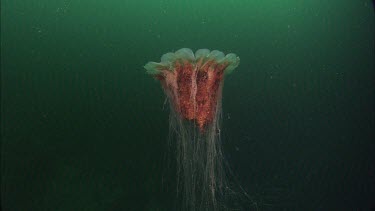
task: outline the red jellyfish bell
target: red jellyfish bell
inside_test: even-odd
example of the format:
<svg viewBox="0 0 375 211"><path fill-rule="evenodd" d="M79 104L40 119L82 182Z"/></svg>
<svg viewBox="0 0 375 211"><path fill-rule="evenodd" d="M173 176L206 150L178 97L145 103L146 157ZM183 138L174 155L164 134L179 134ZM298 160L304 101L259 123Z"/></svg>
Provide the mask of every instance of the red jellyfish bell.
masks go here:
<svg viewBox="0 0 375 211"><path fill-rule="evenodd" d="M234 54L227 54L226 56L221 52L216 50L210 51L207 49L200 49L194 54L189 48L183 48L173 53L167 53L162 56L160 63L150 62L145 65L148 73L154 76L160 81L166 94L171 102L176 113L184 120L194 121L199 128L200 132L204 132L207 127L214 122L215 117L220 106L221 96L221 92L224 74L230 73L239 65L239 58Z"/></svg>
<svg viewBox="0 0 375 211"><path fill-rule="evenodd" d="M223 158L221 151L220 134L221 99L224 75L232 72L239 64L240 59L236 55L231 53L226 55L218 50L198 49L195 54L189 48L183 48L173 53L167 53L162 56L160 63L150 62L145 65L148 74L153 76L160 81L164 91L168 98L170 103L170 130L175 140L177 161L177 182L178 198L181 202L181 210L215 210L219 209L217 200L221 201L226 194L224 193L228 188L226 184L225 175L222 164Z"/></svg>

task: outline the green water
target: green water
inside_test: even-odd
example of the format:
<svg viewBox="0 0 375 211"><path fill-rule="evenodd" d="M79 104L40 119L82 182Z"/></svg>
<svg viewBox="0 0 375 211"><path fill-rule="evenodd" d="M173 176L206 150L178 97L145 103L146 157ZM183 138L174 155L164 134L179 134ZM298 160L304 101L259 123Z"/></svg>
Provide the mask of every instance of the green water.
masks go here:
<svg viewBox="0 0 375 211"><path fill-rule="evenodd" d="M1 0L1 208L6 211L33 210L174 210L174 193L162 187L165 146L168 134L168 106L163 107L165 98L158 82L146 75L143 65L150 61L159 61L161 54L185 47L193 49L206 48L235 53L242 59L239 67L226 78L223 93L223 151L239 182L260 210L369 210L375 206L370 196L375 194L375 170L374 53L374 13L372 1L362 0L258 1L159 0L149 1L38 0L31 1Z"/></svg>

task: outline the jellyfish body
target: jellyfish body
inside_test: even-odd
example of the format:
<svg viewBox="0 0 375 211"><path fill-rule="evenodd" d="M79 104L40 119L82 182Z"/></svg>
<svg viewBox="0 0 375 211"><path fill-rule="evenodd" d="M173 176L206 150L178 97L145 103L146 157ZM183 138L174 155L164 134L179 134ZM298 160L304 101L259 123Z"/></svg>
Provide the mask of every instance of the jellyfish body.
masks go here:
<svg viewBox="0 0 375 211"><path fill-rule="evenodd" d="M183 48L173 53L167 53L162 56L160 63L150 62L145 65L148 74L160 81L164 91L168 98L170 103L170 131L175 140L177 163L177 188L179 197L182 203L180 209L185 210L221 210L222 208L219 202L223 197L226 186L225 173L223 169L223 158L221 150L220 135L221 103L221 96L224 78L224 75L232 72L239 64L239 57L231 53L226 55L218 50L198 49L195 54L189 48Z"/></svg>

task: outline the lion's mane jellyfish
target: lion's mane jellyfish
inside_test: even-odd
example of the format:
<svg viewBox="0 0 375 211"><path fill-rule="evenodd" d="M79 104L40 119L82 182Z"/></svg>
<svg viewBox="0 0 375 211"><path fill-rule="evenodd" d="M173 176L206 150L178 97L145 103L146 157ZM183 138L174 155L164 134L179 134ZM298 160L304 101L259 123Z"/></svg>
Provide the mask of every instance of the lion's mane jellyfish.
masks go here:
<svg viewBox="0 0 375 211"><path fill-rule="evenodd" d="M236 55L231 53L226 55L218 50L198 49L195 54L189 48L183 48L173 53L167 53L162 56L160 63L150 62L145 65L148 74L159 80L170 104L170 133L176 147L175 151L177 159L177 191L182 210L219 210L223 209L221 202L225 196L227 186L223 164L223 157L221 149L220 130L222 89L225 75L232 72L239 64L240 59Z"/></svg>

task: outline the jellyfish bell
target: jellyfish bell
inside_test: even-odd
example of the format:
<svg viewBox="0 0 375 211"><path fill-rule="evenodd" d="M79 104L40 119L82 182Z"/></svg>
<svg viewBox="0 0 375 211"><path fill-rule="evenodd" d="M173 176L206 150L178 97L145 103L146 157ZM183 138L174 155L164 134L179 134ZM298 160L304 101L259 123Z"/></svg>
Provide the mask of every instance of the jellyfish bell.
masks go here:
<svg viewBox="0 0 375 211"><path fill-rule="evenodd" d="M144 66L148 74L159 80L164 91L170 103L170 131L173 135L176 148L177 174L177 188L182 210L216 210L221 209L220 204L221 198L225 195L224 191L227 186L225 173L223 167L223 158L221 150L220 135L221 105L221 99L224 75L231 73L239 64L240 58L232 53L226 55L222 52L217 50L200 49L193 53L189 48L183 48L173 53L167 53L162 56L160 62L149 62Z"/></svg>
<svg viewBox="0 0 375 211"><path fill-rule="evenodd" d="M198 49L195 54L189 48L183 48L173 53L167 53L162 56L160 63L150 62L145 65L145 68L150 75L152 75L161 82L163 88L173 106L176 113L184 120L194 121L197 125L201 133L205 132L207 126L209 126L213 121L216 113L217 105L220 101L223 78L223 74L232 72L239 65L239 58L234 54L227 54L226 56L221 52L217 50L210 51L207 49Z"/></svg>

